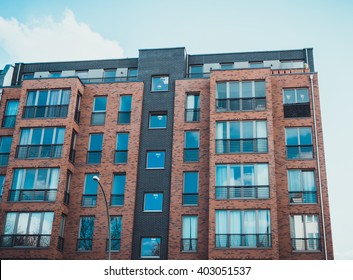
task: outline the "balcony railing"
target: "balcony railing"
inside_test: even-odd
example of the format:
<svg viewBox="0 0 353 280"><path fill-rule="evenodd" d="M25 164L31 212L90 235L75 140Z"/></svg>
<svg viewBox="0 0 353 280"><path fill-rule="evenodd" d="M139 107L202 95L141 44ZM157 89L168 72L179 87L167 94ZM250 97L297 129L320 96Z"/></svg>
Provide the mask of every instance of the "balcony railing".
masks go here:
<svg viewBox="0 0 353 280"><path fill-rule="evenodd" d="M321 251L321 245L320 238L292 238L292 246L293 250L298 251Z"/></svg>
<svg viewBox="0 0 353 280"><path fill-rule="evenodd" d="M185 121L188 122L196 122L200 121L200 109L185 109Z"/></svg>
<svg viewBox="0 0 353 280"><path fill-rule="evenodd" d="M69 205L70 200L70 196L69 192L65 191L64 194L64 204Z"/></svg>
<svg viewBox="0 0 353 280"><path fill-rule="evenodd" d="M86 194L82 195L82 197L81 206L86 207L95 207L96 205L97 199L97 195L95 194Z"/></svg>
<svg viewBox="0 0 353 280"><path fill-rule="evenodd" d="M90 251L92 250L93 240L92 238L80 238L78 239L77 240L77 251Z"/></svg>
<svg viewBox="0 0 353 280"><path fill-rule="evenodd" d="M289 199L290 203L294 204L297 203L317 203L317 192L315 191L302 191L296 192L298 191L289 191Z"/></svg>
<svg viewBox="0 0 353 280"><path fill-rule="evenodd" d="M81 78L81 81L84 83L103 83L120 82L133 81L137 81L137 76L120 76L118 77L108 77L90 78Z"/></svg>
<svg viewBox="0 0 353 280"><path fill-rule="evenodd" d="M186 76L188 78L209 78L210 76L210 72L204 72L202 73L187 73Z"/></svg>
<svg viewBox="0 0 353 280"><path fill-rule="evenodd" d="M0 247L33 247L38 248L49 247L50 245L50 239L51 235L37 234L21 235L23 234L14 234L10 235L6 234L5 235L1 235L0 243Z"/></svg>
<svg viewBox="0 0 353 280"><path fill-rule="evenodd" d="M57 249L62 252L64 248L64 238L59 236L58 239Z"/></svg>
<svg viewBox="0 0 353 280"><path fill-rule="evenodd" d="M2 127L5 128L13 128L15 127L16 119L17 116L15 115L7 115L6 117L6 114L3 118L2 123Z"/></svg>
<svg viewBox="0 0 353 280"><path fill-rule="evenodd" d="M75 111L74 119L77 124L81 123L80 122L80 111Z"/></svg>
<svg viewBox="0 0 353 280"><path fill-rule="evenodd" d="M115 150L115 158L114 162L117 164L123 164L127 163L128 151L129 150Z"/></svg>
<svg viewBox="0 0 353 280"><path fill-rule="evenodd" d="M112 194L111 197L110 205L113 206L123 206L124 204L124 195L122 194Z"/></svg>
<svg viewBox="0 0 353 280"><path fill-rule="evenodd" d="M8 165L9 157L9 153L0 153L0 166L6 166Z"/></svg>
<svg viewBox="0 0 353 280"><path fill-rule="evenodd" d="M25 118L66 118L68 113L68 104L64 104L66 105L57 105L37 106L25 106L24 108L22 117Z"/></svg>
<svg viewBox="0 0 353 280"><path fill-rule="evenodd" d="M183 205L186 206L193 206L198 205L198 193L183 193L182 199L183 201Z"/></svg>
<svg viewBox="0 0 353 280"><path fill-rule="evenodd" d="M266 138L246 138L242 139L216 139L216 154L231 153L267 153L268 149L268 139Z"/></svg>
<svg viewBox="0 0 353 280"><path fill-rule="evenodd" d="M88 151L87 154L87 164L99 164L101 163L102 151Z"/></svg>
<svg viewBox="0 0 353 280"><path fill-rule="evenodd" d="M29 158L60 158L62 155L62 149L63 145L61 144L53 144L51 145L18 145L16 148L16 158L22 159Z"/></svg>
<svg viewBox="0 0 353 280"><path fill-rule="evenodd" d="M216 186L216 199L222 200L223 199L268 199L270 196L270 190L268 185L262 185L260 186Z"/></svg>
<svg viewBox="0 0 353 280"><path fill-rule="evenodd" d="M120 251L121 239L119 238L111 238L111 251ZM109 244L108 246L109 242L107 238L106 243L106 250L108 250Z"/></svg>
<svg viewBox="0 0 353 280"><path fill-rule="evenodd" d="M76 151L74 149L70 149L69 158L69 159L73 164L75 161Z"/></svg>
<svg viewBox="0 0 353 280"><path fill-rule="evenodd" d="M197 252L197 247L198 239L196 238L182 238L181 241L181 251L184 252Z"/></svg>
<svg viewBox="0 0 353 280"><path fill-rule="evenodd" d="M184 148L184 162L198 162L199 160L199 148Z"/></svg>
<svg viewBox="0 0 353 280"><path fill-rule="evenodd" d="M313 150L313 145L288 145L286 146L287 150L287 159L313 159L314 155Z"/></svg>
<svg viewBox="0 0 353 280"><path fill-rule="evenodd" d="M266 97L255 97L253 98L232 98L220 99L216 99L216 106L217 112L234 111L250 111L254 110L258 111L262 110L266 110Z"/></svg>
<svg viewBox="0 0 353 280"><path fill-rule="evenodd" d="M288 104L284 104L284 117L287 118L306 117L311 117L310 104L309 102L306 103L300 103Z"/></svg>
<svg viewBox="0 0 353 280"><path fill-rule="evenodd" d="M8 201L44 201L42 202L49 201L55 201L56 199L57 189L19 189L15 190L10 190L9 192Z"/></svg>
<svg viewBox="0 0 353 280"><path fill-rule="evenodd" d="M118 112L118 124L130 124L131 118L131 111L122 111Z"/></svg>
<svg viewBox="0 0 353 280"><path fill-rule="evenodd" d="M271 247L272 242L271 241L271 234L263 233L265 234L216 234L216 248L230 248L245 247L262 248L266 248Z"/></svg>
<svg viewBox="0 0 353 280"><path fill-rule="evenodd" d="M104 125L105 123L105 119L106 113L104 112L92 112L91 119L91 125Z"/></svg>

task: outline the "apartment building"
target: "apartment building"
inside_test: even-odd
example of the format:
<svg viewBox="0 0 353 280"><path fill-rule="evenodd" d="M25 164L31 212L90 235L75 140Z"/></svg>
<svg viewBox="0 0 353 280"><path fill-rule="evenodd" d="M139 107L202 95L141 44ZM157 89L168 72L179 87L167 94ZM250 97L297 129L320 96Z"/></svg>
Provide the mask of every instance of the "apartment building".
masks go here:
<svg viewBox="0 0 353 280"><path fill-rule="evenodd" d="M314 70L313 49L193 55L187 55L185 48L140 49L138 58L103 60L36 63L21 63L6 65L0 76L1 87L0 120L0 185L2 189L0 213L0 259L107 259L109 250L113 259L333 259L333 253L317 73ZM95 175L105 191L109 207L111 236L110 249L108 239L108 221L104 197Z"/></svg>

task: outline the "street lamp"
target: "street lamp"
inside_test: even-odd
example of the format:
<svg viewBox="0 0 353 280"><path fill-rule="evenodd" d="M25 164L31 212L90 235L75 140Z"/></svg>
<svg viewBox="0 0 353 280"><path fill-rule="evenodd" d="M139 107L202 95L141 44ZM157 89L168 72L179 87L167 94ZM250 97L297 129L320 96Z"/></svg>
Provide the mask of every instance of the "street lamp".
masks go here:
<svg viewBox="0 0 353 280"><path fill-rule="evenodd" d="M94 176L93 179L93 180L97 181L102 191L104 198L106 206L107 215L108 219L108 260L111 260L111 233L110 220L110 216L108 203L107 201L105 192L103 187L100 182L100 180L98 176Z"/></svg>

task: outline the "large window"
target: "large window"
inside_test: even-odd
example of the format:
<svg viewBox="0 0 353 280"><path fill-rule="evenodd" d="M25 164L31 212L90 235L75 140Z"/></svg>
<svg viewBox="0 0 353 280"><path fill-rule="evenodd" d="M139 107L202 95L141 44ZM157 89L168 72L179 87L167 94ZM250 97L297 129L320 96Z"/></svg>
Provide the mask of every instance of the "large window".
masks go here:
<svg viewBox="0 0 353 280"><path fill-rule="evenodd" d="M18 107L19 101L17 100L8 100L6 104L6 107L4 115L2 122L2 127L5 128L14 128L15 126L16 118L18 111Z"/></svg>
<svg viewBox="0 0 353 280"><path fill-rule="evenodd" d="M163 194L161 193L145 193L144 196L144 212L162 212L163 208Z"/></svg>
<svg viewBox="0 0 353 280"><path fill-rule="evenodd" d="M63 118L67 117L68 109L70 98L70 90L66 89L57 89L53 90L46 90L30 91L28 92L26 104L24 108L23 114L23 118Z"/></svg>
<svg viewBox="0 0 353 280"><path fill-rule="evenodd" d="M216 153L220 154L227 153L266 153L268 148L267 131L267 121L225 121L221 122L216 122Z"/></svg>
<svg viewBox="0 0 353 280"><path fill-rule="evenodd" d="M41 248L50 246L50 242L52 229L52 225L54 216L54 212L8 212L6 215L5 225L4 228L4 233L1 237L0 244L1 247L13 247L30 248L37 247Z"/></svg>
<svg viewBox="0 0 353 280"><path fill-rule="evenodd" d="M104 125L105 123L106 109L107 101L107 97L105 96L96 96L95 98L94 96L93 112L92 110L91 123L93 125Z"/></svg>
<svg viewBox="0 0 353 280"><path fill-rule="evenodd" d="M0 136L0 166L7 166L8 164L9 156L11 148L12 140L12 136Z"/></svg>
<svg viewBox="0 0 353 280"><path fill-rule="evenodd" d="M10 189L8 200L11 201L55 201L57 191L60 172L60 168L41 168L37 169L15 169L14 172L12 186L11 191Z"/></svg>
<svg viewBox="0 0 353 280"><path fill-rule="evenodd" d="M152 79L152 84L151 91L168 91L169 83L169 76L164 75L162 76L153 76Z"/></svg>
<svg viewBox="0 0 353 280"><path fill-rule="evenodd" d="M203 70L203 65L190 65L189 72L189 77L192 78L200 78L204 77ZM208 72L207 74L209 74Z"/></svg>
<svg viewBox="0 0 353 280"><path fill-rule="evenodd" d="M290 89L283 89L284 116L285 118L298 117L309 117L311 116L309 99L308 88L292 88Z"/></svg>
<svg viewBox="0 0 353 280"><path fill-rule="evenodd" d="M317 197L315 179L315 175L313 170L299 170L292 169L294 170L288 170L288 183L289 199L290 203L317 203Z"/></svg>
<svg viewBox="0 0 353 280"><path fill-rule="evenodd" d="M200 121L200 95L198 94L187 94L186 99L185 119L186 122L196 122Z"/></svg>
<svg viewBox="0 0 353 280"><path fill-rule="evenodd" d="M65 229L66 215L64 214L61 215L60 224L58 240L57 248L59 251L63 251L64 247L64 231Z"/></svg>
<svg viewBox="0 0 353 280"><path fill-rule="evenodd" d="M17 158L60 158L62 154L62 149L64 141L65 129L64 127L48 127L44 128L27 128L21 129L21 133L19 145L17 146L16 155Z"/></svg>
<svg viewBox="0 0 353 280"><path fill-rule="evenodd" d="M74 118L75 122L79 124L80 120L80 112L81 102L82 96L78 91L76 102L75 109L75 113Z"/></svg>
<svg viewBox="0 0 353 280"><path fill-rule="evenodd" d="M122 217L120 216L112 216L110 217L111 237L111 251L120 251L121 238L122 226ZM108 249L108 244L107 246ZM108 243L108 239L107 242Z"/></svg>
<svg viewBox="0 0 353 280"><path fill-rule="evenodd" d="M90 134L89 139L89 146L87 154L87 164L100 164L101 162L102 153L103 141L103 135L102 133L99 133L95 134Z"/></svg>
<svg viewBox="0 0 353 280"><path fill-rule="evenodd" d="M187 131L185 132L184 145L184 162L198 162L199 160L199 131Z"/></svg>
<svg viewBox="0 0 353 280"><path fill-rule="evenodd" d="M285 133L286 131L286 141L287 155L287 159L312 159L313 157L312 131L310 127L301 127L299 128L286 128Z"/></svg>
<svg viewBox="0 0 353 280"><path fill-rule="evenodd" d="M77 250L80 251L91 251L92 249L93 242L94 224L95 217L91 216L80 217L80 219L79 234L77 242Z"/></svg>
<svg viewBox="0 0 353 280"><path fill-rule="evenodd" d="M141 258L160 258L160 248L161 238L159 237L144 237L142 238L141 239Z"/></svg>
<svg viewBox="0 0 353 280"><path fill-rule="evenodd" d="M117 136L116 144L115 157L115 163L118 164L126 164L128 159L128 147L129 137L129 133L118 133Z"/></svg>
<svg viewBox="0 0 353 280"><path fill-rule="evenodd" d="M218 112L227 111L237 111L260 110L266 110L266 94L265 81L247 81L239 82L233 81L235 82L217 82L216 103L216 109Z"/></svg>
<svg viewBox="0 0 353 280"><path fill-rule="evenodd" d="M230 164L226 165L216 165L216 199L266 199L270 197L269 184L269 175L268 164Z"/></svg>
<svg viewBox="0 0 353 280"><path fill-rule="evenodd" d="M125 173L121 173L119 174L114 174L113 185L111 199L111 206L123 206L124 204L124 195L126 180L126 175Z"/></svg>
<svg viewBox="0 0 353 280"><path fill-rule="evenodd" d="M97 196L98 186L98 182L95 180L93 180L93 177L96 176L98 177L100 175L95 173L93 174L87 174L85 175L84 188L82 199L82 206L87 207L95 207L97 202Z"/></svg>
<svg viewBox="0 0 353 280"><path fill-rule="evenodd" d="M2 199L3 189L5 181L5 175L0 175L0 203Z"/></svg>
<svg viewBox="0 0 353 280"><path fill-rule="evenodd" d="M120 98L120 104L118 116L118 124L130 124L131 118L131 112L132 100L132 96L130 95L122 95Z"/></svg>
<svg viewBox="0 0 353 280"><path fill-rule="evenodd" d="M317 251L321 250L319 228L318 215L294 215L290 218L292 245L293 250L298 251Z"/></svg>
<svg viewBox="0 0 353 280"><path fill-rule="evenodd" d="M165 151L148 151L147 153L147 157L146 168L149 169L164 169L165 165Z"/></svg>
<svg viewBox="0 0 353 280"><path fill-rule="evenodd" d="M138 69L136 68L128 68L128 81L133 81L137 80L138 74Z"/></svg>
<svg viewBox="0 0 353 280"><path fill-rule="evenodd" d="M149 128L152 129L162 129L167 127L167 114L166 112L160 113L151 112L149 118Z"/></svg>
<svg viewBox="0 0 353 280"><path fill-rule="evenodd" d="M70 147L69 159L73 164L75 161L76 151L75 149L76 147L77 133L74 129L72 132L71 144Z"/></svg>
<svg viewBox="0 0 353 280"><path fill-rule="evenodd" d="M197 250L198 236L198 216L195 216L189 215L187 216L183 216L182 219L182 249L181 247L182 252L196 252Z"/></svg>
<svg viewBox="0 0 353 280"><path fill-rule="evenodd" d="M104 80L104 82L114 82L116 78L116 73L117 69L105 69L103 74Z"/></svg>
<svg viewBox="0 0 353 280"><path fill-rule="evenodd" d="M184 172L183 185L183 205L186 206L193 206L198 205L198 194L199 176L199 172L189 171L188 172Z"/></svg>
<svg viewBox="0 0 353 280"><path fill-rule="evenodd" d="M271 247L271 233L270 210L216 210L216 248L223 248L251 247L256 248Z"/></svg>

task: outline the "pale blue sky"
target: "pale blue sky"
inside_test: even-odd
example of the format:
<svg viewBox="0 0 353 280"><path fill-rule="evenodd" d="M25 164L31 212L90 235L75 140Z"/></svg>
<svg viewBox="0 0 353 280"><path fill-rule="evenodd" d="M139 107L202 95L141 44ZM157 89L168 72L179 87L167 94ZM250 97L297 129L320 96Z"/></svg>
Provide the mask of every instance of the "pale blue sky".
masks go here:
<svg viewBox="0 0 353 280"><path fill-rule="evenodd" d="M353 1L341 0L298 0L294 1L284 0L253 1L233 0L177 0L173 1L151 0L102 0L98 1L80 0L33 0L29 1L11 0L0 0L0 69L7 63L22 62L129 57L138 57L138 49L186 46L188 54L290 49L313 47L316 70L319 74L319 79L330 203L335 255L337 259L353 259L353 202L353 184L349 177L353 170L353 119L352 115L353 93L351 87L345 88L345 84L350 81L353 62Z"/></svg>

